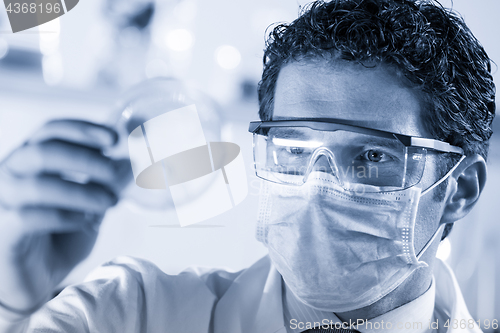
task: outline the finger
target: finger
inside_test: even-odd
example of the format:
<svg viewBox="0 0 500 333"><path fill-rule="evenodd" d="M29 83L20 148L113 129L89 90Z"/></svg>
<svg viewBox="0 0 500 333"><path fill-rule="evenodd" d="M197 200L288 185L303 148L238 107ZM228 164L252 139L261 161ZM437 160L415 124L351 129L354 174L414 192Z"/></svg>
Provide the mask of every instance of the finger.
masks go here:
<svg viewBox="0 0 500 333"><path fill-rule="evenodd" d="M63 233L80 231L95 230L102 220L103 216L102 214L92 214L81 212L44 207L25 207L15 212L11 212L10 214L16 214L17 218L16 217L17 222L25 232L36 233Z"/></svg>
<svg viewBox="0 0 500 333"><path fill-rule="evenodd" d="M66 141L82 145L99 149L113 145L117 142L118 136L114 130L105 126L81 120L63 119L65 120L54 120L46 124L41 128L30 138L29 143L34 143L52 140L57 140Z"/></svg>
<svg viewBox="0 0 500 333"><path fill-rule="evenodd" d="M0 200L5 207L17 209L27 206L37 206L48 207L93 213L104 213L106 209L116 204L118 198L110 190L99 184L94 183L80 184L64 180L59 177L47 175L43 175L35 178L10 178L3 182L3 186L0 189Z"/></svg>
<svg viewBox="0 0 500 333"><path fill-rule="evenodd" d="M18 177L23 177L36 175L44 173L51 174L79 174L85 177L87 181L91 181L111 187L127 174L130 167L128 160L113 160L101 154L98 150L78 145L60 141L47 141L42 143L31 145L26 145L16 150L9 156L5 162L7 170Z"/></svg>

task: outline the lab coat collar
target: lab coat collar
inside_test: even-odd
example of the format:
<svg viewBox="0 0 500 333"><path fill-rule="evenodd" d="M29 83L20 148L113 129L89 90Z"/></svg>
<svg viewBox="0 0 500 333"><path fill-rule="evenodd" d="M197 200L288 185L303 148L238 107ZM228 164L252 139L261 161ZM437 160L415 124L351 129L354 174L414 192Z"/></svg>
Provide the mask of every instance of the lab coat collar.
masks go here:
<svg viewBox="0 0 500 333"><path fill-rule="evenodd" d="M214 316L214 332L245 333L287 333L284 324L282 301L282 281L281 276L271 264L269 257L266 256L253 265L236 278L230 287L216 305Z"/></svg>
<svg viewBox="0 0 500 333"><path fill-rule="evenodd" d="M435 314L441 314L440 325L441 327L449 317L450 320L457 319L459 323L461 319L467 322L472 318L468 311L457 281L450 267L445 263L439 259L436 259L434 270L434 275L436 283ZM446 333L467 332L481 333L482 332L478 327L478 325L474 325L474 328L461 329L459 325L457 329L453 329L453 325L452 324ZM441 324L441 320L445 321Z"/></svg>

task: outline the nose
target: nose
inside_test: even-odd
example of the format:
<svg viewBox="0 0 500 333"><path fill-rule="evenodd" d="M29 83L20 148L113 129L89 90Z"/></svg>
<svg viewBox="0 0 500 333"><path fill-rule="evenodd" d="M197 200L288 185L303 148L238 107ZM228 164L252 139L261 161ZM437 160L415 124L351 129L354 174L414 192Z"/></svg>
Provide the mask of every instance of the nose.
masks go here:
<svg viewBox="0 0 500 333"><path fill-rule="evenodd" d="M304 182L306 181L310 173L314 171L329 173L333 174L338 179L338 174L337 168L335 162L335 157L333 153L327 148L321 147L313 153L306 172L304 178Z"/></svg>
<svg viewBox="0 0 500 333"><path fill-rule="evenodd" d="M316 160L311 171L315 171L328 173L329 172L333 174L335 174L333 167L331 166L328 158L324 155L320 155Z"/></svg>

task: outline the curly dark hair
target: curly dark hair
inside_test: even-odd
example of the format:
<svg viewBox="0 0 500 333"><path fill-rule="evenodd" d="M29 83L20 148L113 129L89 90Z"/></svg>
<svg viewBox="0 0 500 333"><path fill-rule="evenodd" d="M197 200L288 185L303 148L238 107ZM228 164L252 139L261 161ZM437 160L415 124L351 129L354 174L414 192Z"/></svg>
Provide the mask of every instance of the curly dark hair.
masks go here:
<svg viewBox="0 0 500 333"><path fill-rule="evenodd" d="M433 0L332 0L327 2L318 0L305 7L298 19L289 24L279 24L269 34L264 55L264 71L258 88L259 100L259 115L262 120L271 120L273 111L276 82L281 68L290 61L310 58L331 56L349 61L377 63L381 62L396 68L399 75L404 76L415 89L422 91L425 99L424 124L433 137L462 148L466 155L479 154L486 159L495 111L495 87L491 73L491 61L482 46L469 29L461 17ZM441 178L459 159L453 154L443 154L439 161L439 170ZM447 181L435 190L434 198L439 201L444 200ZM451 229L450 224L445 230L444 239Z"/></svg>
<svg viewBox="0 0 500 333"><path fill-rule="evenodd" d="M333 0L328 2L316 1L306 6L300 17L290 24L279 24L269 34L264 55L264 71L258 88L260 109L259 113L261 120L270 120L272 115L275 87L279 72L283 65L290 61L306 57L324 56L328 54L336 54L342 59L361 62L368 61L378 61L392 65L418 89L423 92L428 104L424 123L435 138L463 148L466 155L478 153L486 159L489 139L492 134L491 124L495 113L495 88L492 77L490 60L483 48L460 17L434 1L420 0Z"/></svg>

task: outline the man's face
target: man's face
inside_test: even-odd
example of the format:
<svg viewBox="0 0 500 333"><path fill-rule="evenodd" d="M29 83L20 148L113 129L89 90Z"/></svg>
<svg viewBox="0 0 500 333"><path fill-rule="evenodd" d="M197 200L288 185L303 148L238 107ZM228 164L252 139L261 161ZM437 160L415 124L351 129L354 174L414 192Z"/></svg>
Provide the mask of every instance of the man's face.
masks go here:
<svg viewBox="0 0 500 333"><path fill-rule="evenodd" d="M424 103L419 92L405 86L392 69L382 64L371 69L358 64L341 60L333 62L317 59L289 63L281 69L277 82L274 100L273 120L280 120L298 118L330 118L354 120L362 126L419 137L431 137L422 122L422 111ZM420 251L438 227L443 210L443 204L435 201L430 193L421 198L415 227L415 246L416 254ZM418 185L424 190L436 181L435 156L428 155L423 177ZM433 256L423 256L422 260L429 262Z"/></svg>

